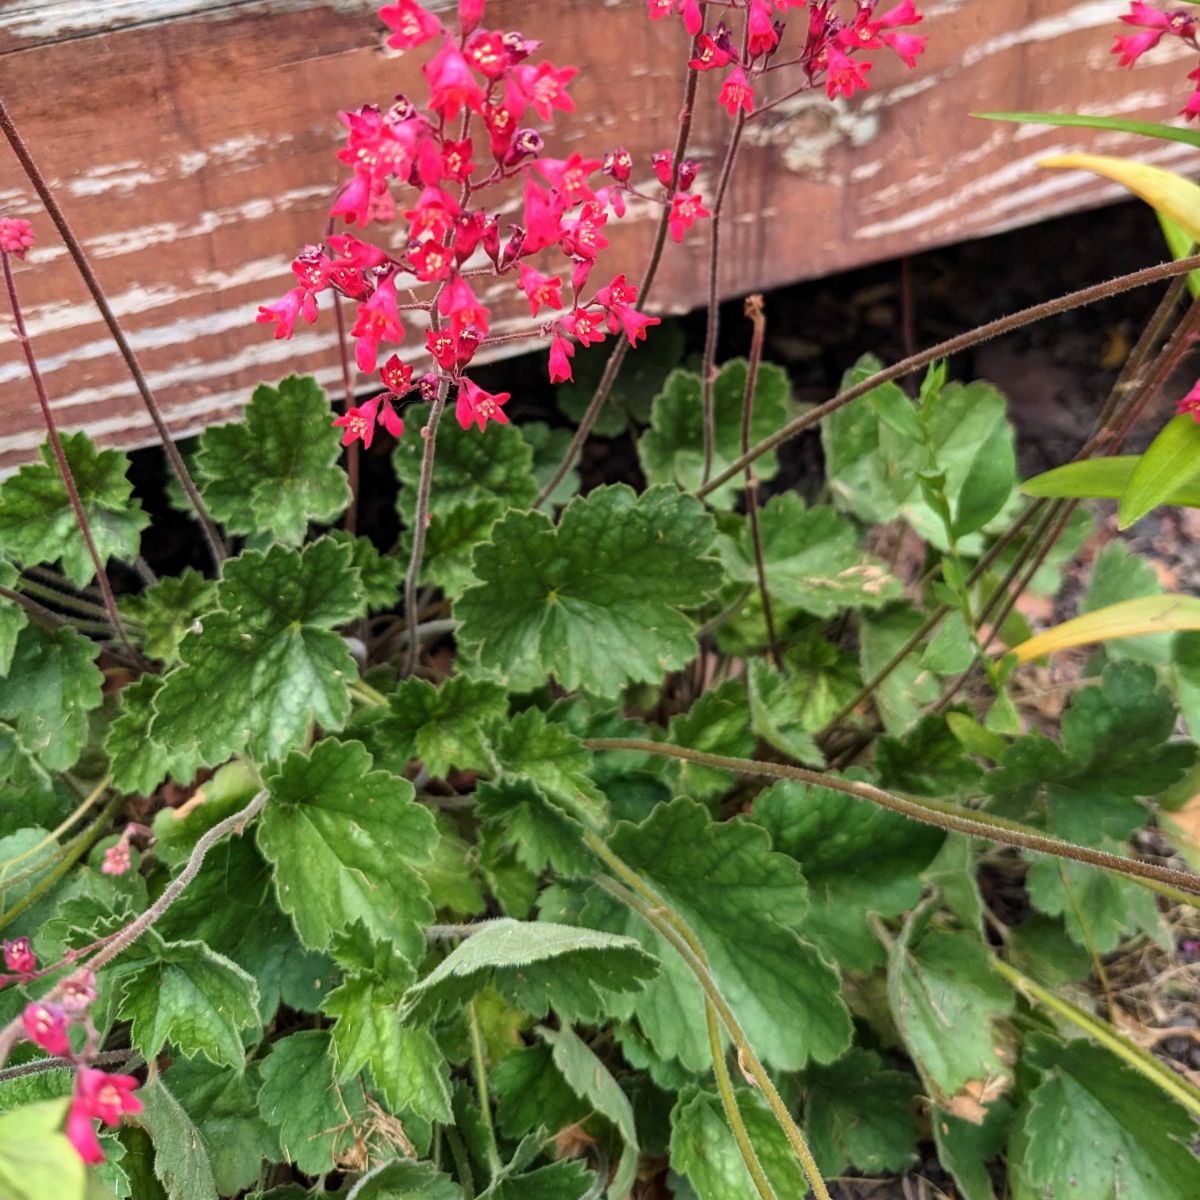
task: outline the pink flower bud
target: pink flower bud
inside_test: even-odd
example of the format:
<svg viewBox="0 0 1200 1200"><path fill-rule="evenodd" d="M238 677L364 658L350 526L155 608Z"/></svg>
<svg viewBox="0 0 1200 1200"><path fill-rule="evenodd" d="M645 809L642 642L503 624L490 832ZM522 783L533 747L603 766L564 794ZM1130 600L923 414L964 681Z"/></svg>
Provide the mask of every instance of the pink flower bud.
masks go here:
<svg viewBox="0 0 1200 1200"><path fill-rule="evenodd" d="M61 1003L64 1010L70 1015L77 1016L85 1012L96 999L95 976L91 969L84 968L68 978L61 984Z"/></svg>
<svg viewBox="0 0 1200 1200"><path fill-rule="evenodd" d="M51 1055L67 1055L71 1051L67 1030L67 1015L64 1009L57 1004L29 1003L22 1014L22 1022L27 1038Z"/></svg>
<svg viewBox="0 0 1200 1200"><path fill-rule="evenodd" d="M19 259L24 259L26 251L33 245L34 237L32 225L26 220L14 218L0 218L0 252L10 254Z"/></svg>
<svg viewBox="0 0 1200 1200"><path fill-rule="evenodd" d="M23 937L12 940L4 940L3 947L5 965L9 970L23 975L32 973L36 968L36 958L27 938Z"/></svg>

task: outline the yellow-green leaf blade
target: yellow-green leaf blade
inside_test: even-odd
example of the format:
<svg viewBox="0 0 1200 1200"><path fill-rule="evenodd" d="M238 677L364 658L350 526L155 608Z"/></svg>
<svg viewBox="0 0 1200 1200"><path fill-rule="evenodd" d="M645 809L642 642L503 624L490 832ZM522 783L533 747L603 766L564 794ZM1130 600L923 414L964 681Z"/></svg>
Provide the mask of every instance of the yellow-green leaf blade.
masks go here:
<svg viewBox="0 0 1200 1200"><path fill-rule="evenodd" d="M1160 432L1140 459L1120 500L1118 511L1118 526L1125 529L1158 505L1179 488L1195 480L1200 471L1200 427L1190 414L1183 413L1173 418Z"/></svg>
<svg viewBox="0 0 1200 1200"><path fill-rule="evenodd" d="M1068 621L1038 634L1015 647L1013 651L1019 662L1027 662L1047 654L1077 646L1146 634L1200 629L1200 598L1175 595L1158 595L1142 597L1108 606Z"/></svg>

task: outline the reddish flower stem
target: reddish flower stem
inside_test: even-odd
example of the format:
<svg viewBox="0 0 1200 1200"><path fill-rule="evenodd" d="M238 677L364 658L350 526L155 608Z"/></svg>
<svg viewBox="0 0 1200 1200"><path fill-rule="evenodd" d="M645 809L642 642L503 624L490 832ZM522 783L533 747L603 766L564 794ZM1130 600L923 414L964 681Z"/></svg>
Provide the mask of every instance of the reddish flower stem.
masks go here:
<svg viewBox="0 0 1200 1200"><path fill-rule="evenodd" d="M345 407L347 411L354 405L355 393L349 359L345 320L340 296L334 291L334 312L336 322ZM353 440L347 448L346 465L351 498L345 514L344 529L352 535L356 532L360 477L360 444Z"/></svg>
<svg viewBox="0 0 1200 1200"><path fill-rule="evenodd" d="M92 562L108 619L116 635L133 661L140 664L143 660L130 639L120 616L104 564L100 557L65 453L32 346L26 330L8 254L0 251L0 257L17 339L22 348L41 409L53 455L79 529Z"/></svg>
<svg viewBox="0 0 1200 1200"><path fill-rule="evenodd" d="M608 358L603 375L559 466L534 501L533 509L537 510L545 504L574 464L612 388L629 347L626 339L622 338L615 345ZM677 190L679 165L683 159L690 139L699 73L690 67L687 71L678 132L672 160L676 174L672 194ZM663 253L668 232L671 207L668 202L660 218L649 260L638 289L638 295L633 307L639 312L644 311ZM702 5L702 17L707 7Z"/></svg>
<svg viewBox="0 0 1200 1200"><path fill-rule="evenodd" d="M199 521L217 572L225 556L223 540L205 505L168 428L160 408L136 357L78 240L41 172L16 128L6 107L0 97L0 126L30 182L37 193L71 256L135 383L173 469Z"/></svg>

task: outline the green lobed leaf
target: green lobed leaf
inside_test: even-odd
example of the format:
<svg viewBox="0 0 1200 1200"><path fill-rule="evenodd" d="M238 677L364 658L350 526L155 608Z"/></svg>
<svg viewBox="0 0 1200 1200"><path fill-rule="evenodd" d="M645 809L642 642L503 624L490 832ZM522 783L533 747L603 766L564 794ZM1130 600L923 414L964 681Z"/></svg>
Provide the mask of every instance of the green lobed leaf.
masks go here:
<svg viewBox="0 0 1200 1200"><path fill-rule="evenodd" d="M170 749L150 736L150 728L155 715L153 701L163 684L162 676L147 674L121 690L118 709L110 725L105 743L113 786L121 792L150 796L169 775L186 779L192 771L190 754L174 754Z"/></svg>
<svg viewBox="0 0 1200 1200"><path fill-rule="evenodd" d="M467 590L455 605L462 641L479 644L480 661L514 689L536 688L552 673L564 687L612 697L628 681L656 682L691 659L697 649L693 622L681 610L699 605L720 584L721 566L708 555L714 524L698 501L665 487L654 487L639 495L621 485L598 488L568 505L557 528L541 513L511 512L493 528L491 540L475 551L475 572L481 583Z"/></svg>
<svg viewBox="0 0 1200 1200"><path fill-rule="evenodd" d="M978 935L963 931L945 932L924 929L913 913L889 952L888 995L892 1016L908 1050L938 1101L947 1101L964 1094L974 1097L1002 1092L1011 1075L996 1023L1013 1009L1012 991L989 965L988 951Z"/></svg>
<svg viewBox="0 0 1200 1200"><path fill-rule="evenodd" d="M143 1106L142 1111L131 1119L149 1134L154 1146L154 1174L164 1187L168 1200L212 1200L217 1194L215 1180L206 1145L193 1122L165 1082L162 1074L158 1074L139 1087L137 1095Z"/></svg>
<svg viewBox="0 0 1200 1200"><path fill-rule="evenodd" d="M814 728L805 714L805 701L811 688L811 680L803 674L783 674L764 659L752 659L749 663L748 677L751 721L750 726L753 733L775 749L804 764L822 766L825 760L811 733Z"/></svg>
<svg viewBox="0 0 1200 1200"><path fill-rule="evenodd" d="M891 919L916 905L921 896L920 872L930 863L945 838L940 831L910 821L894 813L833 789L781 781L756 798L751 818L770 832L773 849L797 860L808 882L811 908L797 928L829 957L850 970L866 971L884 964L885 951L869 925L868 913ZM847 777L861 779L866 776L856 770Z"/></svg>
<svg viewBox="0 0 1200 1200"><path fill-rule="evenodd" d="M89 713L101 705L103 676L94 664L100 648L67 625L51 630L30 622L18 634L8 673L0 682L0 722L8 722L22 748L48 770L66 770L75 765L88 739Z"/></svg>
<svg viewBox="0 0 1200 1200"><path fill-rule="evenodd" d="M95 574L94 565L49 445L39 447L43 462L25 465L0 485L0 552L24 565L61 561L65 575L78 587L89 585ZM63 435L62 444L100 561L105 564L112 557L132 559L138 554L141 533L150 520L132 496L132 486L127 478L128 458L115 450L98 451L84 432Z"/></svg>
<svg viewBox="0 0 1200 1200"><path fill-rule="evenodd" d="M481 783L475 790L475 811L482 821L499 832L504 844L510 847L519 862L531 872L539 875L549 864L561 877L574 878L594 874L595 862L583 844L585 826L567 810L552 801L540 787L528 780L519 778L495 783Z"/></svg>
<svg viewBox="0 0 1200 1200"><path fill-rule="evenodd" d="M1033 1040L1026 1058L1042 1072L1041 1083L1031 1091L1019 1113L1009 1143L1009 1176L1015 1200L1042 1200L1048 1196L1080 1195L1096 1200L1159 1200L1200 1194L1200 1162L1188 1147L1196 1136L1196 1125L1186 1111L1162 1094L1153 1083L1126 1066L1104 1049L1079 1039L1062 1045L1042 1036Z"/></svg>
<svg viewBox="0 0 1200 1200"><path fill-rule="evenodd" d="M333 529L325 535L336 543L350 547L352 566L358 570L361 582L363 600L368 611L389 609L397 602L399 590L405 571L405 560L399 553L381 554L370 540L363 536L355 536L343 529Z"/></svg>
<svg viewBox="0 0 1200 1200"><path fill-rule="evenodd" d="M444 779L453 767L462 770L485 770L492 764L484 727L507 713L508 701L504 689L491 681L456 674L437 687L422 678L407 678L388 697L389 715L372 728L372 742L380 747L384 761L402 770L409 760L418 758L431 776Z"/></svg>
<svg viewBox="0 0 1200 1200"><path fill-rule="evenodd" d="M934 1105L931 1112L931 1123L939 1160L953 1176L962 1194L962 1200L997 1200L988 1163L1000 1155L1015 1112L1006 1098L1002 1097L988 1105L982 1123L977 1123L955 1116Z"/></svg>
<svg viewBox="0 0 1200 1200"><path fill-rule="evenodd" d="M188 629L200 616L216 606L217 585L189 566L180 575L164 577L142 592L124 600L121 607L128 616L140 623L143 634L142 647L146 654L162 662L171 663L178 660L179 645Z"/></svg>
<svg viewBox="0 0 1200 1200"><path fill-rule="evenodd" d="M826 1178L843 1175L848 1164L868 1175L902 1172L916 1161L919 1136L914 1105L918 1088L917 1079L905 1072L885 1068L879 1054L854 1047L841 1059L827 1067L807 1069L803 1080L807 1098L803 1127L819 1169Z"/></svg>
<svg viewBox="0 0 1200 1200"><path fill-rule="evenodd" d="M401 1017L425 1021L441 1006L471 997L489 982L533 1016L543 1017L552 1007L566 1019L597 1019L608 1005L607 993L637 991L655 974L655 960L632 939L592 930L543 922L524 923L505 918L486 922L407 992Z"/></svg>
<svg viewBox="0 0 1200 1200"><path fill-rule="evenodd" d="M615 1126L622 1140L622 1152L608 1188L609 1200L621 1200L628 1196L636 1179L639 1153L637 1132L633 1108L628 1098L603 1063L568 1025L556 1030L539 1026L539 1036L550 1045L554 1064L575 1093L588 1101L593 1109Z"/></svg>
<svg viewBox="0 0 1200 1200"><path fill-rule="evenodd" d="M1155 571L1148 561L1130 551L1123 541L1113 541L1101 549L1094 559L1088 589L1079 604L1079 614L1092 612L1129 600L1163 593ZM1140 638L1121 638L1105 642L1104 653L1110 660L1123 658L1163 665L1170 660L1170 636L1150 636Z"/></svg>
<svg viewBox="0 0 1200 1200"><path fill-rule="evenodd" d="M313 378L290 375L274 387L263 384L256 388L240 422L206 428L200 437L195 466L199 487L212 516L234 534L271 536L291 545L301 544L310 522L329 523L342 513L351 497L346 474L338 464L340 450L327 397Z"/></svg>
<svg viewBox="0 0 1200 1200"><path fill-rule="evenodd" d="M258 992L253 977L199 940L166 943L156 934L138 942L141 965L123 977L119 1015L132 1022L131 1043L151 1062L168 1041L189 1057L200 1053L217 1065L240 1066L244 1061L242 1029L261 1032L257 1016Z"/></svg>
<svg viewBox="0 0 1200 1200"><path fill-rule="evenodd" d="M491 423L482 431L472 427L464 430L451 418L439 423L435 462L435 484L430 492L429 508L434 524L446 513L464 503L496 499L505 507L526 508L538 494L532 471L533 455L516 425ZM411 528L415 513L416 491L425 443L423 438L399 438L392 456L400 488L396 506L403 521ZM405 415L415 429L425 424L429 407L415 404Z"/></svg>
<svg viewBox="0 0 1200 1200"><path fill-rule="evenodd" d="M797 1070L809 1061L830 1062L844 1052L851 1038L850 1018L841 997L837 974L817 949L798 935L809 909L806 883L795 861L771 850L765 830L742 818L715 823L701 805L682 797L656 808L639 826L621 821L610 836L612 850L682 916L704 947L716 982L764 1061L783 1070ZM657 1053L700 1072L711 1059L701 991L689 968L635 915L599 893L592 894L581 919L637 936L662 959L662 973L634 998L632 1009Z"/></svg>
<svg viewBox="0 0 1200 1200"><path fill-rule="evenodd" d="M831 506L808 507L796 492L784 492L772 498L763 508L760 515L765 575L769 592L778 603L825 619L846 608L879 609L900 596L902 587L881 561L860 550L858 529ZM730 577L742 583L757 583L757 569L748 524L736 544L725 542L725 555Z"/></svg>
<svg viewBox="0 0 1200 1200"><path fill-rule="evenodd" d="M317 950L329 947L333 934L359 919L378 939L393 940L406 958L417 962L424 952L423 926L433 921L434 911L418 869L431 860L438 835L431 813L414 802L412 785L405 779L372 768L372 759L360 742L319 741L308 756L294 751L266 781L271 798L258 823L257 844L274 868L275 889L281 908L293 918L302 943Z"/></svg>
<svg viewBox="0 0 1200 1200"><path fill-rule="evenodd" d="M940 687L934 674L912 654L905 658L874 691L874 702L886 730L894 734L902 733L920 718L922 707L938 698ZM873 680L911 639L923 623L922 614L907 604L893 606L879 614L864 615L859 630L861 666L864 679Z"/></svg>
<svg viewBox="0 0 1200 1200"><path fill-rule="evenodd" d="M18 635L28 622L26 610L19 604L9 599L0 597L0 675L8 675ZM18 571L0 558L0 586L12 589L17 580Z"/></svg>
<svg viewBox="0 0 1200 1200"><path fill-rule="evenodd" d="M555 1063L551 1045L541 1043L518 1049L506 1055L490 1073L489 1080L497 1100L497 1125L506 1138L517 1139L543 1128L553 1133L585 1120L593 1109L567 1082Z"/></svg>
<svg viewBox="0 0 1200 1200"><path fill-rule="evenodd" d="M357 1079L338 1085L329 1032L320 1030L294 1032L274 1043L261 1065L262 1085L257 1096L260 1115L277 1131L285 1154L300 1170L313 1175L325 1175L354 1146L358 1127L367 1117L365 1095Z"/></svg>
<svg viewBox="0 0 1200 1200"><path fill-rule="evenodd" d="M1140 458L1118 504L1118 526L1123 529L1136 522L1180 489L1192 483L1200 473L1200 425L1187 412L1174 417L1163 428Z"/></svg>
<svg viewBox="0 0 1200 1200"><path fill-rule="evenodd" d="M260 1083L256 1064L249 1064L244 1071L228 1071L198 1058L173 1062L165 1077L179 1103L194 1124L206 1148L217 1191L221 1195L234 1194L255 1184L260 1179L263 1161L276 1161L281 1154L277 1135L257 1113L256 1094Z"/></svg>
<svg viewBox="0 0 1200 1200"><path fill-rule="evenodd" d="M6 1200L86 1200L87 1180L84 1164L62 1130L69 1105L66 1099L55 1099L27 1105L0 1116L0 1187Z"/></svg>
<svg viewBox="0 0 1200 1200"><path fill-rule="evenodd" d="M667 377L651 408L651 426L637 442L639 460L649 484L677 484L683 491L693 492L702 484L705 456L701 376L678 368ZM712 473L717 475L741 455L741 428L747 372L747 360L739 359L724 364L713 382L714 439ZM760 365L754 393L750 440L754 445L784 425L793 413L790 382L783 368L766 363ZM719 507L732 507L745 481L738 475L709 495L708 502ZM754 472L761 481L770 481L778 472L778 456L772 451L755 460Z"/></svg>
<svg viewBox="0 0 1200 1200"><path fill-rule="evenodd" d="M258 762L276 760L307 739L313 721L330 731L342 728L350 712L348 683L357 676L354 662L335 626L353 618L360 609L357 572L351 565L349 548L322 538L296 551L276 544L266 554L249 550L226 564L218 592L219 611L206 615L201 628L188 632L180 646L181 663L169 673L156 697L152 736L181 755L189 754L194 765L215 765L245 748Z"/></svg>
<svg viewBox="0 0 1200 1200"><path fill-rule="evenodd" d="M421 574L421 582L439 587L448 598L456 599L476 581L472 566L475 547L487 542L496 522L507 509L505 502L496 496L472 501L463 501L435 514L428 525ZM411 538L407 533L401 545L404 553L411 553Z"/></svg>
<svg viewBox="0 0 1200 1200"><path fill-rule="evenodd" d="M755 746L745 685L740 680L729 680L699 696L688 710L671 718L665 739L670 744L733 757L750 757ZM679 760L664 758L656 765L676 793L688 795L703 801L714 800L728 793L735 779L730 772Z"/></svg>
<svg viewBox="0 0 1200 1200"><path fill-rule="evenodd" d="M395 1159L371 1170L358 1181L353 1190L353 1200L462 1200L463 1192L460 1186L438 1171L435 1164L402 1159Z"/></svg>

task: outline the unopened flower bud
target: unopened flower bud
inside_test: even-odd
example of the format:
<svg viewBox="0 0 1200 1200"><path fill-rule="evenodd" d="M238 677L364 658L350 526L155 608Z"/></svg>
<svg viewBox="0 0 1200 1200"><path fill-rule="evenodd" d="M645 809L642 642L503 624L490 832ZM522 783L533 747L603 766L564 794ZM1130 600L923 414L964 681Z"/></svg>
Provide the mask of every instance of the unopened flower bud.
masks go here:
<svg viewBox="0 0 1200 1200"><path fill-rule="evenodd" d="M633 166L633 158L626 149L621 147L606 154L603 161L602 171L618 182L624 183L630 179Z"/></svg>
<svg viewBox="0 0 1200 1200"><path fill-rule="evenodd" d="M26 220L14 218L0 218L0 252L10 254L19 259L24 259L26 252L34 243L33 226Z"/></svg>
<svg viewBox="0 0 1200 1200"><path fill-rule="evenodd" d="M36 958L27 938L22 937L12 940L4 940L3 947L4 961L8 970L21 974L30 974L36 969Z"/></svg>
<svg viewBox="0 0 1200 1200"><path fill-rule="evenodd" d="M90 969L84 968L64 981L61 986L61 1003L64 1010L70 1014L77 1015L86 1011L96 998L95 975Z"/></svg>

